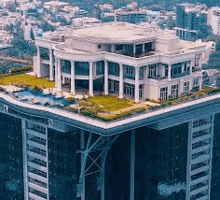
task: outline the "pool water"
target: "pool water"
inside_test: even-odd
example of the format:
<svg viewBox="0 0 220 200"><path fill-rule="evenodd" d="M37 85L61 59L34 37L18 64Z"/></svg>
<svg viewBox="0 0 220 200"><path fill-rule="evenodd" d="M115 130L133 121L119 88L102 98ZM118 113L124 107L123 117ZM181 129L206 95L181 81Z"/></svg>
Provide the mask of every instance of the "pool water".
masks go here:
<svg viewBox="0 0 220 200"><path fill-rule="evenodd" d="M30 103L32 103L38 105L45 105L47 104L53 107L66 106L73 104L75 104L74 103L67 100L61 97L62 98L57 98L55 95L51 94L49 94L45 95L44 93L40 92L36 92L30 89L24 89L26 90L19 91L13 94L18 98L25 102Z"/></svg>

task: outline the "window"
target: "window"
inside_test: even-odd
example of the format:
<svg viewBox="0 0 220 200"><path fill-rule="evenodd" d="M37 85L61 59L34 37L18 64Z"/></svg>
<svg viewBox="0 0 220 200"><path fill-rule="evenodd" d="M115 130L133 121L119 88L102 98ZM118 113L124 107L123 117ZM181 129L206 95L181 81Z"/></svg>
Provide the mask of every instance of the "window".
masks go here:
<svg viewBox="0 0 220 200"><path fill-rule="evenodd" d="M178 84L176 85L171 86L171 98L177 98L179 96L178 93Z"/></svg>
<svg viewBox="0 0 220 200"><path fill-rule="evenodd" d="M184 86L183 90L184 94L189 94L189 81L185 82L184 81Z"/></svg>
<svg viewBox="0 0 220 200"><path fill-rule="evenodd" d="M109 62L108 69L109 71L109 75L119 76L119 64L117 63Z"/></svg>
<svg viewBox="0 0 220 200"><path fill-rule="evenodd" d="M167 94L168 88L166 87L162 88L160 90L160 100L162 101L166 101L167 99Z"/></svg>
<svg viewBox="0 0 220 200"><path fill-rule="evenodd" d="M101 49L101 45L98 45L98 49Z"/></svg>
<svg viewBox="0 0 220 200"><path fill-rule="evenodd" d="M144 67L140 67L139 72L139 80L143 80L144 78Z"/></svg>
<svg viewBox="0 0 220 200"><path fill-rule="evenodd" d="M126 72L125 70L126 75L134 75L134 67L128 66L126 66Z"/></svg>
<svg viewBox="0 0 220 200"><path fill-rule="evenodd" d="M149 76L152 77L156 77L156 65L155 64L153 65L149 65Z"/></svg>
<svg viewBox="0 0 220 200"><path fill-rule="evenodd" d="M71 74L71 65L70 61L66 60L61 60L61 72L69 74Z"/></svg>
<svg viewBox="0 0 220 200"><path fill-rule="evenodd" d="M165 65L165 77L168 77L168 65Z"/></svg>
<svg viewBox="0 0 220 200"><path fill-rule="evenodd" d="M185 62L184 65L184 71L190 71L190 69L189 62Z"/></svg>
<svg viewBox="0 0 220 200"><path fill-rule="evenodd" d="M99 75L103 75L104 73L104 61L100 61L96 62L96 75L98 76Z"/></svg>
<svg viewBox="0 0 220 200"><path fill-rule="evenodd" d="M199 77L195 77L197 78L194 78L193 85L194 86L198 86L199 84Z"/></svg>
<svg viewBox="0 0 220 200"><path fill-rule="evenodd" d="M195 67L200 65L200 62L201 54L196 54L195 57Z"/></svg>
<svg viewBox="0 0 220 200"><path fill-rule="evenodd" d="M171 71L171 75L173 76L177 76L182 73L182 63L180 63L172 65Z"/></svg>
<svg viewBox="0 0 220 200"><path fill-rule="evenodd" d="M116 49L117 51L122 50L123 50L123 45L116 45Z"/></svg>
<svg viewBox="0 0 220 200"><path fill-rule="evenodd" d="M89 75L89 63L87 62L75 62L75 74L78 75Z"/></svg>
<svg viewBox="0 0 220 200"><path fill-rule="evenodd" d="M125 94L133 98L134 98L134 85L129 85L131 84L124 83L124 94Z"/></svg>

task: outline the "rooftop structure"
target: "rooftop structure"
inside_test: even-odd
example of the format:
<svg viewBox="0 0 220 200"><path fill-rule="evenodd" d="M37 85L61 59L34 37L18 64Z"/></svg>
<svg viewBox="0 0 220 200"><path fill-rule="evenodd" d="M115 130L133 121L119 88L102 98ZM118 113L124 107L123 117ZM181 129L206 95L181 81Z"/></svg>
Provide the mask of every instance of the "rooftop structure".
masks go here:
<svg viewBox="0 0 220 200"><path fill-rule="evenodd" d="M196 89L200 90L202 83L202 74L200 70L203 63L207 62L208 58L213 46L212 42L205 43L200 41L194 43L179 40L175 35L173 31L165 30L147 30L131 24L125 23L108 23L92 27L70 30L60 33L48 33L45 37L36 39L37 55L34 59L34 72L39 77L47 77L55 81L58 91L66 90L75 95L78 91L79 86L85 88L90 96L99 93L107 94L112 93L116 94L121 98L134 98L136 103L143 99L165 100L171 98L179 97L183 93L187 94L192 90Z"/></svg>

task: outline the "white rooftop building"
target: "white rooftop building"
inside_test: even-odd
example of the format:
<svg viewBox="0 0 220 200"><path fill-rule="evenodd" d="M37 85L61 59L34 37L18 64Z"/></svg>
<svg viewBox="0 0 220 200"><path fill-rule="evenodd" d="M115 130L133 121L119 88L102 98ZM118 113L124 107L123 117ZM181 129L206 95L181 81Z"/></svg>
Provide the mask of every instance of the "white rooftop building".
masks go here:
<svg viewBox="0 0 220 200"><path fill-rule="evenodd" d="M110 93L116 94L121 98L134 98L136 102L148 98L158 100L164 100L178 97L182 94L186 94L195 89L201 89L202 81L202 76L201 67L208 59L213 46L212 42L205 43L200 41L195 42L183 41L179 40L173 31L167 30L155 30L142 28L128 23L109 23L90 27L73 30L67 30L64 32L48 33L42 38L36 38L37 55L34 59L34 72L39 77L47 77L55 81L58 91L67 90L73 94L76 94L80 88L88 89L89 96L102 92L106 95Z"/></svg>

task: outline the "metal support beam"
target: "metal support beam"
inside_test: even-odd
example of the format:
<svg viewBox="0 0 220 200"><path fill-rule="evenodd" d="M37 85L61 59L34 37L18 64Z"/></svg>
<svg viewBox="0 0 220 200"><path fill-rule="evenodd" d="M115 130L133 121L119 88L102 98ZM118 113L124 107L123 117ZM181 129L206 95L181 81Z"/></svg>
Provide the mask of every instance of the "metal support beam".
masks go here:
<svg viewBox="0 0 220 200"><path fill-rule="evenodd" d="M81 130L80 137L80 149L83 151L85 147L85 141L84 134L84 130ZM81 181L82 185L82 189L81 200L85 200L85 176L83 176ZM84 159L84 154L81 154L81 167L82 167Z"/></svg>
<svg viewBox="0 0 220 200"><path fill-rule="evenodd" d="M97 175L97 190L101 190L101 200L105 200L105 176L104 178L105 172L105 163L108 151L114 142L120 135L120 134L113 136L110 137L100 136L98 138L92 133L89 134L87 142L87 144L85 147L85 142L84 133L83 135L81 131L81 148L79 151L81 154L81 172L80 174L78 188L77 197L81 197L81 200L85 200L86 196L85 179L86 177L93 174L97 174L99 173L99 176Z"/></svg>

